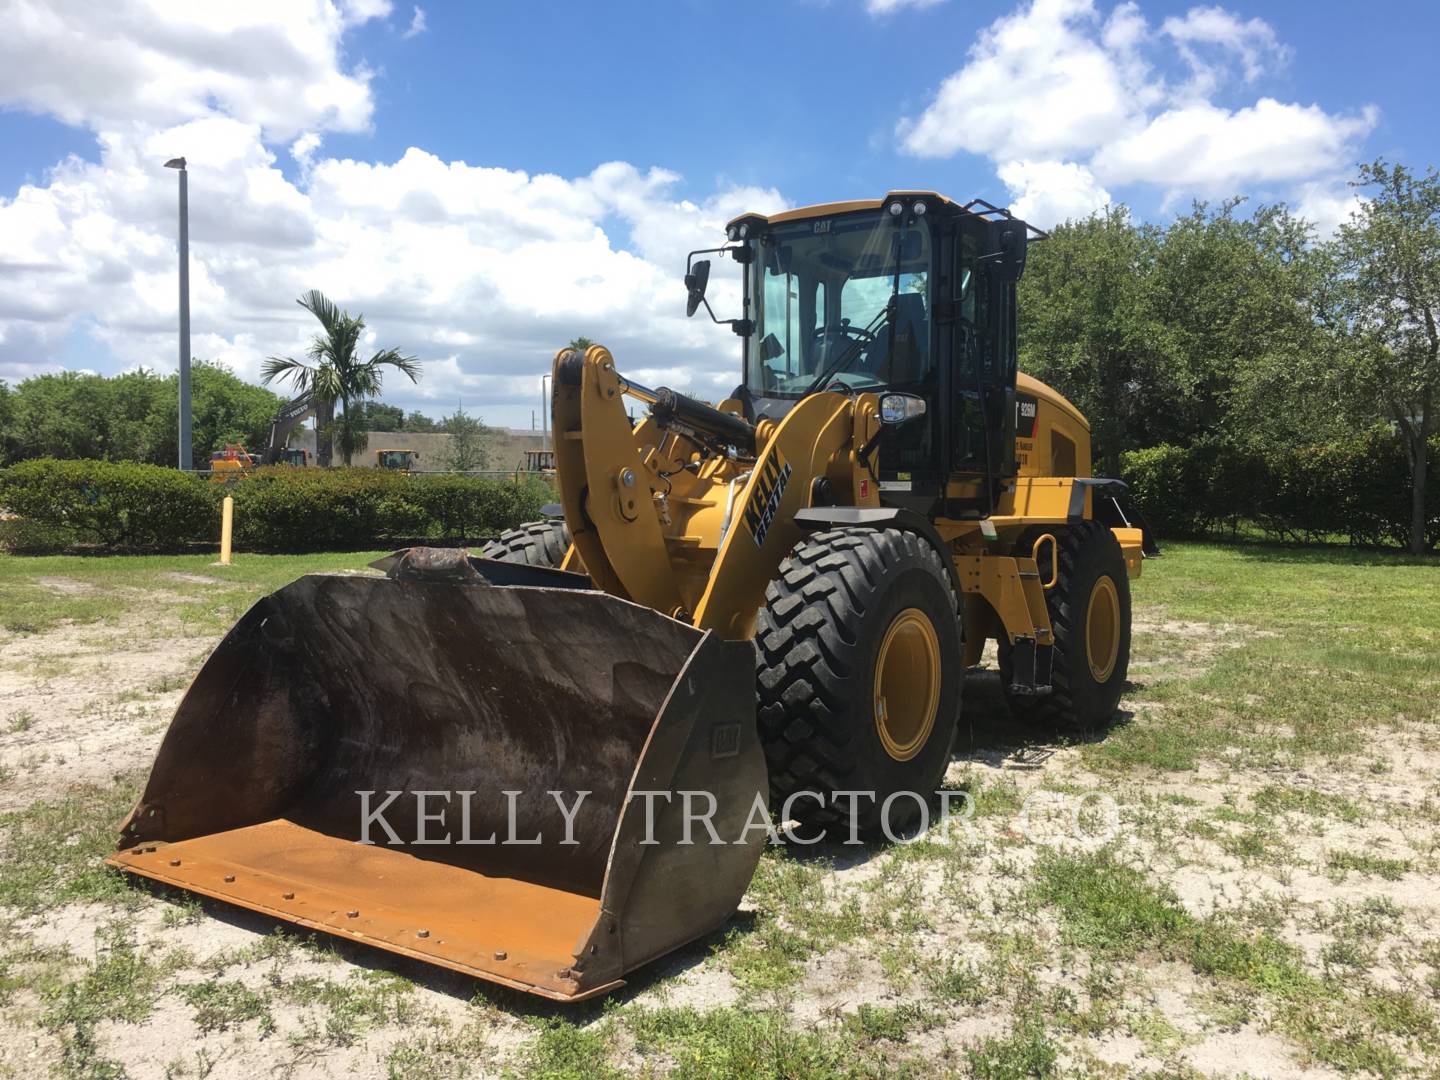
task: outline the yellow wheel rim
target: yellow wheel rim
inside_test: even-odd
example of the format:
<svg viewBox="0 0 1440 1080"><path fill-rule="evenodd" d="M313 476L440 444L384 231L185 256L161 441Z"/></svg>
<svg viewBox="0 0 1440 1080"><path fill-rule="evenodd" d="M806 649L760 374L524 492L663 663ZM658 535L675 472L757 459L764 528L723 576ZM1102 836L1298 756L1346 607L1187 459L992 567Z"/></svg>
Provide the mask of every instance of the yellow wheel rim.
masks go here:
<svg viewBox="0 0 1440 1080"><path fill-rule="evenodd" d="M908 761L917 755L925 744L934 726L940 692L940 653L937 634L928 616L915 607L900 612L891 623L880 646L875 668L873 701L876 730L886 753L895 761Z"/></svg>
<svg viewBox="0 0 1440 1080"><path fill-rule="evenodd" d="M1116 587L1110 575L1102 575L1096 582L1091 594L1086 621L1086 636L1087 658L1091 674L1096 682L1105 683L1113 673L1118 656L1120 633L1120 608Z"/></svg>

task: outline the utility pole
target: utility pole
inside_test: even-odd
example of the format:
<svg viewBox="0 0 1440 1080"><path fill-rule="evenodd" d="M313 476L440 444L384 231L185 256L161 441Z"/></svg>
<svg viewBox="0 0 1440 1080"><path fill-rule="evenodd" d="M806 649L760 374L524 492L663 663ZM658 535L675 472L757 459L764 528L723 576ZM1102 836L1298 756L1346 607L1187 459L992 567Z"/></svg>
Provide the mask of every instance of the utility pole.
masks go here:
<svg viewBox="0 0 1440 1080"><path fill-rule="evenodd" d="M178 431L178 466L183 472L193 469L191 394L191 363L188 258L188 200L186 158L178 157L165 162L165 167L179 170L179 400Z"/></svg>
<svg viewBox="0 0 1440 1080"><path fill-rule="evenodd" d="M549 450L549 427L550 405L547 383L551 378L550 374L544 374L542 378L541 389L542 405L541 409L542 431L542 442L541 451Z"/></svg>

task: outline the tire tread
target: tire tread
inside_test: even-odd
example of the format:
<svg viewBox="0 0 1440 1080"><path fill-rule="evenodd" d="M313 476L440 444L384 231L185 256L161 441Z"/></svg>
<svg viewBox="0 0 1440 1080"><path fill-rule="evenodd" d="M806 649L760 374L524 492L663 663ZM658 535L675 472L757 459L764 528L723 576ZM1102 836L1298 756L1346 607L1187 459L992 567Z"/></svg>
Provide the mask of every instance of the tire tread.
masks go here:
<svg viewBox="0 0 1440 1080"><path fill-rule="evenodd" d="M854 688L846 684L863 660L856 654L860 625L877 596L888 565L914 559L930 563L954 610L957 603L939 552L921 536L898 530L839 528L818 533L799 544L780 566L759 613L755 638L758 656L757 686L759 733L769 763L772 806L777 808L795 791L839 791L856 764L851 734L843 725L826 721L844 712ZM845 814L837 807L816 808L808 799L801 803L807 821L822 825L842 822Z"/></svg>

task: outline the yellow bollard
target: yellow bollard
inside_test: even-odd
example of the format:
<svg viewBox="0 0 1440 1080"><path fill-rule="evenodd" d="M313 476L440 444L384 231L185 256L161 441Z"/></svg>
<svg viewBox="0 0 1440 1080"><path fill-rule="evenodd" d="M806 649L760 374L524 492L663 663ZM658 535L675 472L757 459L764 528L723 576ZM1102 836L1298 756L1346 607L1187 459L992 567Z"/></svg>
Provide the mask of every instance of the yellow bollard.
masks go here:
<svg viewBox="0 0 1440 1080"><path fill-rule="evenodd" d="M221 565L230 565L232 560L233 509L234 509L233 497L227 495L223 500L222 509L222 527L220 557L219 561Z"/></svg>

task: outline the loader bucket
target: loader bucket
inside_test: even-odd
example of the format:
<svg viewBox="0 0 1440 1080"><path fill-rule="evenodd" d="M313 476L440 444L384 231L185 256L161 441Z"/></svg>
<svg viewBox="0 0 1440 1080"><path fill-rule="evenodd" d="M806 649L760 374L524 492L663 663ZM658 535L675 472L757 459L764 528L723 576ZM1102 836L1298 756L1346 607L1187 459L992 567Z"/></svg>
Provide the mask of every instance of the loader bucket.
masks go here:
<svg viewBox="0 0 1440 1080"><path fill-rule="evenodd" d="M754 724L754 656L750 642L727 642L650 609L585 588L491 584L484 559L414 548L388 560L389 576L308 575L259 601L224 638L187 691L158 754L141 800L125 823L110 865L196 893L546 997L571 1001L613 989L625 973L726 923L748 884L767 838L761 820L746 830L767 778ZM713 794L715 843L702 820L708 798Z"/></svg>

